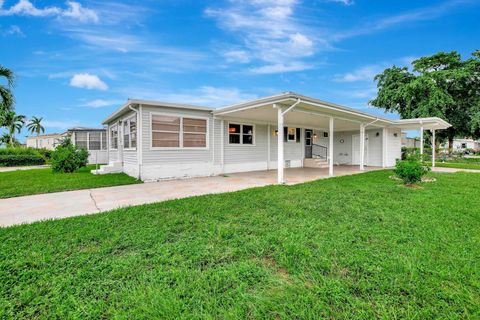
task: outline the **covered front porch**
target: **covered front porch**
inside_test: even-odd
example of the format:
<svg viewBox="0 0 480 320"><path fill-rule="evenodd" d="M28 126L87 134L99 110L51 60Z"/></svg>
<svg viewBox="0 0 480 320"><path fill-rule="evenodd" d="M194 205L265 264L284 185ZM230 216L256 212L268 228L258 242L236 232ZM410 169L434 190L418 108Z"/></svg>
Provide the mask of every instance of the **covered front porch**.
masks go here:
<svg viewBox="0 0 480 320"><path fill-rule="evenodd" d="M265 149L267 169L276 169L276 182L280 184L286 183L295 178L286 174L286 167L306 167L312 158L319 161L323 160L325 169L320 171L330 177L342 175L344 168L361 172L369 168L384 168L394 166L397 159L401 158L401 130L405 127L417 126L426 129L444 129L450 125L437 118L402 120L392 120L379 117L353 109L292 93L284 94L224 108L214 111L214 119L221 122L220 129L229 131L221 133L222 139L229 139L231 134L245 135L241 127L255 132L255 126L265 128L261 134L266 142L260 151L256 142L258 133L254 132L254 141L249 140L251 146L256 146L256 153ZM224 152L221 156L222 169L224 165ZM225 143L230 143L222 140L222 153ZM230 127L231 122L238 124Z"/></svg>

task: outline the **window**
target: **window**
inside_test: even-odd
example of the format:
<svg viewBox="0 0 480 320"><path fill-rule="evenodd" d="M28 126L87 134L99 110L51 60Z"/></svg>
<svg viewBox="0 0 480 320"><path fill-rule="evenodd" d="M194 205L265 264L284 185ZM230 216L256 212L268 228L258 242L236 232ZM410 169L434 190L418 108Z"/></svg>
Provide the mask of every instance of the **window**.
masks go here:
<svg viewBox="0 0 480 320"><path fill-rule="evenodd" d="M98 131L94 131L96 132L89 132L88 135L88 150L100 150L101 148L101 136L102 132Z"/></svg>
<svg viewBox="0 0 480 320"><path fill-rule="evenodd" d="M86 132L75 132L75 146L77 146L79 148L88 149L87 141L88 133Z"/></svg>
<svg viewBox="0 0 480 320"><path fill-rule="evenodd" d="M152 147L157 148L207 148L207 120L205 119L176 116L164 115L158 115L152 114Z"/></svg>
<svg viewBox="0 0 480 320"><path fill-rule="evenodd" d="M183 118L183 147L206 147L207 120L203 119L199 119Z"/></svg>
<svg viewBox="0 0 480 320"><path fill-rule="evenodd" d="M290 128L289 126L288 130L288 134L287 135L288 139L286 140L291 141L296 141L296 129L294 128Z"/></svg>
<svg viewBox="0 0 480 320"><path fill-rule="evenodd" d="M107 148L107 136L106 132L101 132L101 148L102 150L106 150Z"/></svg>
<svg viewBox="0 0 480 320"><path fill-rule="evenodd" d="M467 144L465 143L461 143L461 148L465 149L466 147L467 149Z"/></svg>
<svg viewBox="0 0 480 320"><path fill-rule="evenodd" d="M246 125L236 124L230 123L229 126L228 130L229 136L229 142L230 144L234 144L253 145L254 143L254 126L252 125Z"/></svg>
<svg viewBox="0 0 480 320"><path fill-rule="evenodd" d="M110 130L110 149L115 150L118 148L118 126L116 125L114 126L112 126Z"/></svg>
<svg viewBox="0 0 480 320"><path fill-rule="evenodd" d="M125 149L137 148L136 147L137 143L137 133L136 116L135 116L123 121L123 145Z"/></svg>

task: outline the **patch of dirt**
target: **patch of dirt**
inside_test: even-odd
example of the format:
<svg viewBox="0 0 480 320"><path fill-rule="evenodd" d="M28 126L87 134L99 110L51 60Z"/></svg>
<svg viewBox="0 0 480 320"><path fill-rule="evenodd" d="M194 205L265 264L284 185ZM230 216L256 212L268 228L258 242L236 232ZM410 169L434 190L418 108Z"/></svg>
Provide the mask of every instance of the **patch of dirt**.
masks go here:
<svg viewBox="0 0 480 320"><path fill-rule="evenodd" d="M271 257L264 257L260 259L261 263L266 267L273 269L277 270L276 271L282 279L288 282L290 282L290 276L287 269L283 267L278 267L276 261Z"/></svg>

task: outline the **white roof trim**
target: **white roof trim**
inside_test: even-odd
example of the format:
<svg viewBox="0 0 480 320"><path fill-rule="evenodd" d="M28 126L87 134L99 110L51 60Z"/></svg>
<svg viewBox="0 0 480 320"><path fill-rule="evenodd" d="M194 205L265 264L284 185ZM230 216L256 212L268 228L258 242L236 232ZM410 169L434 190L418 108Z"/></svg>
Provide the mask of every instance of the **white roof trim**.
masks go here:
<svg viewBox="0 0 480 320"><path fill-rule="evenodd" d="M135 99L129 99L129 100L109 116L101 122L102 124L106 124L119 116L126 111L132 110L128 106L135 105L144 105L162 107L166 107L186 109L205 111L211 111L215 109L207 107L199 106L195 106L186 104L182 104L167 102L147 100Z"/></svg>

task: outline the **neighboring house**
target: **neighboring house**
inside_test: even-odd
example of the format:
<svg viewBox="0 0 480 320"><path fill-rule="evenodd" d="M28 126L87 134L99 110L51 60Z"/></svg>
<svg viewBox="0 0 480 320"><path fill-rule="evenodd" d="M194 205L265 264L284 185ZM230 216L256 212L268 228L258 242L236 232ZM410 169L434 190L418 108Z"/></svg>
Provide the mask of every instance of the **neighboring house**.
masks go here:
<svg viewBox="0 0 480 320"><path fill-rule="evenodd" d="M479 150L480 148L480 141L466 138L460 139L461 138L457 138L453 140L453 150L461 150L470 149Z"/></svg>
<svg viewBox="0 0 480 320"><path fill-rule="evenodd" d="M104 164L108 163L107 142L107 129L92 128L76 127L68 130L66 134L71 137L72 143L78 147L86 149L89 153L88 162L91 164Z"/></svg>
<svg viewBox="0 0 480 320"><path fill-rule="evenodd" d="M199 176L208 176L226 173L278 169L278 182L282 184L284 167L328 167L329 175L334 175L334 165L358 165L361 171L365 166L390 167L401 157L401 130L435 130L449 128L450 124L438 118L391 120L335 104L289 92L217 109L179 104L138 100L130 100L105 119L103 124L108 126L108 165L94 172L99 174L120 171L143 180L152 180Z"/></svg>
<svg viewBox="0 0 480 320"><path fill-rule="evenodd" d="M31 136L26 138L26 146L28 147L40 149L54 150L59 143L65 138L65 133L55 133L51 134L44 134L36 136Z"/></svg>
<svg viewBox="0 0 480 320"><path fill-rule="evenodd" d="M416 138L407 137L407 133L403 132L402 131L402 136L401 143L402 147L413 148L418 148L420 145L420 139L415 137Z"/></svg>

